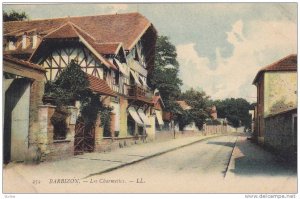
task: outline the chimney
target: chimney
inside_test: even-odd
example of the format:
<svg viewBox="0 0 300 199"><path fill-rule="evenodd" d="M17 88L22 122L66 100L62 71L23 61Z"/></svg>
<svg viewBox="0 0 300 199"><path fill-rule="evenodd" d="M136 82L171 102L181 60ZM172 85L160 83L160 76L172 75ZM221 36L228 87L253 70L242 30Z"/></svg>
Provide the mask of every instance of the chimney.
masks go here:
<svg viewBox="0 0 300 199"><path fill-rule="evenodd" d="M28 45L27 41L28 43L27 38L27 34L26 31L22 37L22 49L25 49L27 46Z"/></svg>
<svg viewBox="0 0 300 199"><path fill-rule="evenodd" d="M32 49L35 49L37 47L38 43L38 37L37 33L35 33L32 38Z"/></svg>

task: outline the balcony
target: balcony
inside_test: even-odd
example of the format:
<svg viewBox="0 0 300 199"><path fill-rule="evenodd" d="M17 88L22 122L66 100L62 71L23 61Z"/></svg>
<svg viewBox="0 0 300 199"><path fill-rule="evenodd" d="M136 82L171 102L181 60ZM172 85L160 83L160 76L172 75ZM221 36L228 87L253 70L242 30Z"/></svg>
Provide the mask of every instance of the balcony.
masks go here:
<svg viewBox="0 0 300 199"><path fill-rule="evenodd" d="M128 99L130 99L142 101L148 103L152 104L152 99L153 95L149 90L142 87L143 86L134 85L130 85L128 89Z"/></svg>

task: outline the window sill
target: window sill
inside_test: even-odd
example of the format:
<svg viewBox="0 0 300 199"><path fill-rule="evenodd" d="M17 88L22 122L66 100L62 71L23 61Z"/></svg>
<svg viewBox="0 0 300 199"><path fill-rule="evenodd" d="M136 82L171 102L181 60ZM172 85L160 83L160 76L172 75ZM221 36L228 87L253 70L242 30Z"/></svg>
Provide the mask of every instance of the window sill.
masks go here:
<svg viewBox="0 0 300 199"><path fill-rule="evenodd" d="M66 139L64 140L53 140L53 143L62 143L71 142L71 140L70 139Z"/></svg>

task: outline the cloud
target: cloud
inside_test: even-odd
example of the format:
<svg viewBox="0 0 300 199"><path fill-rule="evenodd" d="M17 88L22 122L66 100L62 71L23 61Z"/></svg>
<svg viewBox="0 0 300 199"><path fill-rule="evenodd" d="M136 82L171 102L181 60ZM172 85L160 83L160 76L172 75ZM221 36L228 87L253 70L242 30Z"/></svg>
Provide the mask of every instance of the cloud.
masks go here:
<svg viewBox="0 0 300 199"><path fill-rule="evenodd" d="M122 12L128 10L128 4L99 4L96 6L106 11L107 14L110 14Z"/></svg>
<svg viewBox="0 0 300 199"><path fill-rule="evenodd" d="M204 91L214 99L218 99L230 97L242 97L255 102L256 92L256 88L252 84L253 79L260 68L288 55L297 52L297 25L289 20L273 21L254 20L246 23L241 20L239 20L232 24L232 28L227 34L227 42L234 46L232 56L225 58L221 56L221 50L218 46L215 50L216 54L215 68L209 67L210 61L207 57L199 55L195 48L195 43L177 45L178 60L180 64L180 77L182 78L185 88L192 88L202 87Z"/></svg>
<svg viewBox="0 0 300 199"><path fill-rule="evenodd" d="M7 11L14 10L21 11L25 11L29 16L29 18L33 19L54 18L58 17L75 16L86 16L104 14L110 14L126 12L129 8L129 4L114 4L88 3L63 3L59 4L7 4L3 5L3 10Z"/></svg>

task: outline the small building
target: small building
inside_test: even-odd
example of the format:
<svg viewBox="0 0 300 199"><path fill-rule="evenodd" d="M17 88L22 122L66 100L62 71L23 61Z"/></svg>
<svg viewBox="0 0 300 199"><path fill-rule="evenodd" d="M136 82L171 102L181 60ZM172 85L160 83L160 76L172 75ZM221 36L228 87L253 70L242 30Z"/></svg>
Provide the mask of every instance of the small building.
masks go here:
<svg viewBox="0 0 300 199"><path fill-rule="evenodd" d="M152 108L151 112L154 116L155 114L155 121L153 126L155 127L155 131L159 131L163 130L164 126L164 122L162 117L163 113L163 108L164 110L165 106L161 97L159 93L160 92L156 90L153 97L152 102L155 105Z"/></svg>
<svg viewBox="0 0 300 199"><path fill-rule="evenodd" d="M261 69L257 74L253 82L253 83L257 88L257 105L255 126L254 139L260 143L280 150L284 148L288 148L293 146L292 140L295 140L297 135L295 133L292 129L295 129L296 124L296 120L295 120L297 112L295 111L297 108L297 56L295 53L284 58ZM282 137L285 137L285 141L283 141ZM280 132L277 130L280 129Z"/></svg>
<svg viewBox="0 0 300 199"><path fill-rule="evenodd" d="M210 115L213 120L217 120L218 117L217 113L217 109L215 105L214 104L211 108Z"/></svg>
<svg viewBox="0 0 300 199"><path fill-rule="evenodd" d="M192 108L186 101L182 101L182 100L180 101L176 101L177 105L178 103L179 105L182 109L182 110L186 111L187 110L191 110ZM185 131L197 131L199 130L195 124L195 122L191 122L191 123L185 126L182 130ZM179 131L179 126L177 128Z"/></svg>

